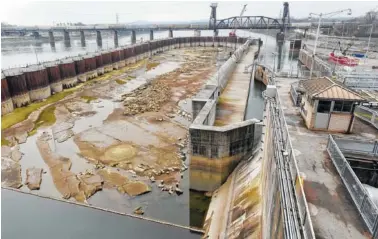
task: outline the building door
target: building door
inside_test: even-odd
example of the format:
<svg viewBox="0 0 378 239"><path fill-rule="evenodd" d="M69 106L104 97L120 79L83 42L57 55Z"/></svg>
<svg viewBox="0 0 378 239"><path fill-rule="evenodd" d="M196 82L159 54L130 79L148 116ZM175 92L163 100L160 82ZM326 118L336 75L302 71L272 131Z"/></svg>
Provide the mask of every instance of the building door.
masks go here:
<svg viewBox="0 0 378 239"><path fill-rule="evenodd" d="M331 105L331 101L319 101L315 119L314 129L328 129L330 114Z"/></svg>

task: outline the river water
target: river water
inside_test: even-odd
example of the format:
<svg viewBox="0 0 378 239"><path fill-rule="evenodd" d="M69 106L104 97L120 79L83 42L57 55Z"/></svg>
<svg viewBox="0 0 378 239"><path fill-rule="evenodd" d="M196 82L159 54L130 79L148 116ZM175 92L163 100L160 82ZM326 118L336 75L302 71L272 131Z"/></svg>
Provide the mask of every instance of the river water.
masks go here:
<svg viewBox="0 0 378 239"><path fill-rule="evenodd" d="M48 40L43 43L35 40L19 41L12 41L2 38L1 47L1 68L5 69L18 66L24 66L28 64L33 64L46 61L54 60L70 56L75 56L79 54L84 54L88 52L94 52L100 49L97 45L95 36L86 36L86 46L82 48L80 38L71 36L71 47L66 47L62 41L56 41L55 48L52 48ZM255 33L247 31L238 30L236 34L241 37L245 37L250 36L254 38L261 38L264 43L262 50L262 62L273 66L274 62L278 70L279 68L289 72L291 55L289 57L289 44L287 41L282 48L282 53L281 60L279 60L279 48L276 43L276 38L259 33ZM114 48L114 41L112 35L103 35L102 44L102 49L107 49ZM187 30L181 30L179 31L174 31L173 33L175 37L194 36L194 32ZM119 45L123 46L131 44L131 39L130 35L121 35L119 38ZM154 34L154 39L168 38L168 31L156 31ZM149 39L149 32L137 33L137 41L144 39L144 41ZM213 32L210 30L201 31L201 36L212 36ZM219 36L227 36L230 30L219 30ZM292 64L294 68L296 64Z"/></svg>
<svg viewBox="0 0 378 239"><path fill-rule="evenodd" d="M90 208L53 200L45 199L32 195L24 194L5 189L1 189L2 215L2 229L1 235L3 239L22 238L58 239L77 238L89 238L93 239L112 238L152 238L157 239L176 238L189 239L200 238L199 234L191 232L189 230L125 216Z"/></svg>
<svg viewBox="0 0 378 239"><path fill-rule="evenodd" d="M7 238L78 238L82 237L89 238L104 238L108 237L115 238L176 238L178 234L183 238L199 238L199 234L192 234L187 230L174 227L170 227L146 221L99 211L97 210L46 199L2 189L2 208L3 224L2 237ZM55 48L51 48L50 43L22 42L12 42L2 41L2 48L1 65L2 69L45 61L91 52L98 50L97 44L94 37L86 37L86 47L81 46L80 39L71 38L71 47L65 47L62 41L57 41ZM259 38L264 41L260 54L260 61L276 70L289 72L291 68L296 73L296 58L291 59L289 52L289 43L287 42L281 47L277 46L276 38L262 34L245 31L237 31L237 36ZM246 119L254 118L262 119L263 101L261 93L265 88L263 84L256 82L252 82L247 106ZM112 36L103 37L103 49L114 47ZM130 36L119 36L119 42L121 46L130 44ZM193 36L193 31L174 31L174 36ZM167 31L155 32L155 39L164 38L169 35ZM137 39L149 39L149 33L137 34ZM160 204L161 209L170 207L169 200ZM230 31L221 29L219 36L227 36ZM213 31L202 31L201 36L211 36ZM188 205L189 196L185 195L184 205ZM187 214L182 216L186 218L182 221L190 221Z"/></svg>

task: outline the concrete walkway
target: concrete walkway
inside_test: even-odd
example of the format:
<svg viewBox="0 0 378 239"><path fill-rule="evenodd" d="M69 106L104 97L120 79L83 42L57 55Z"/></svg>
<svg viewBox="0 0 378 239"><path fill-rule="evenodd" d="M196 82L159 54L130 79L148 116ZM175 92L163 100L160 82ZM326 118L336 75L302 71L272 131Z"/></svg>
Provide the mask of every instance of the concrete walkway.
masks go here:
<svg viewBox="0 0 378 239"><path fill-rule="evenodd" d="M222 93L219 99L217 110L215 125L220 126L243 121L244 117L245 110L248 98L249 87L250 81L250 74L244 73L245 67L253 62L255 52L258 50L257 46L251 46L247 54L244 55L244 56L237 65L233 73L230 78L226 87Z"/></svg>
<svg viewBox="0 0 378 239"><path fill-rule="evenodd" d="M369 234L353 203L334 166L326 151L328 132L312 131L308 130L305 126L298 107L294 107L289 93L290 89L290 84L298 80L297 79L283 78L276 78L277 85L288 128L299 170L304 175L304 188L312 220L316 238L332 238L355 239L369 238ZM358 134L354 133L353 136L358 137ZM342 134L335 134L342 137Z"/></svg>

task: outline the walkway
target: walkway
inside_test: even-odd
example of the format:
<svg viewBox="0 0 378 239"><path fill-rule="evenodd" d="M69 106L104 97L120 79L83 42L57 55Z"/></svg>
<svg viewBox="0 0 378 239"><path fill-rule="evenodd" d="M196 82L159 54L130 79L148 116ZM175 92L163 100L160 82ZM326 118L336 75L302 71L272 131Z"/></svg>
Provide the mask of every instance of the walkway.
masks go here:
<svg viewBox="0 0 378 239"><path fill-rule="evenodd" d="M361 218L359 218L358 213L349 195L329 157L326 148L328 132L315 132L307 129L300 115L299 108L294 107L289 93L290 89L290 84L298 80L297 79L281 78L276 78L277 87L288 126L288 128L299 170L304 175L304 189L308 203L316 238L340 238L349 239L368 238L369 234ZM353 129L357 132L352 135L358 137L367 133ZM343 134L336 135L343 137ZM351 137L351 135L346 136Z"/></svg>
<svg viewBox="0 0 378 239"><path fill-rule="evenodd" d="M247 102L250 83L250 74L244 73L245 67L246 66L252 63L254 59L254 55L257 50L257 46L251 46L248 52L241 60L237 65L233 73L230 78L226 87L220 96L219 101L217 107L217 111L215 125L220 126L243 121Z"/></svg>

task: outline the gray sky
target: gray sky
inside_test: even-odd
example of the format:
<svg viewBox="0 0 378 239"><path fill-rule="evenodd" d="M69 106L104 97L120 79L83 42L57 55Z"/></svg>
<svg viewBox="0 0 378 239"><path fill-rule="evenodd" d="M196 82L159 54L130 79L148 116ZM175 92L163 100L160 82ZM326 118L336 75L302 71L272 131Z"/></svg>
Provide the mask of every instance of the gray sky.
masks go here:
<svg viewBox="0 0 378 239"><path fill-rule="evenodd" d="M63 2L59 1L49 2L33 2L26 0L1 0L0 18L2 22L7 22L11 24L26 25L50 25L61 22L82 22L88 24L99 23L110 24L116 22L116 13L119 13L119 21L122 23L128 23L142 20L145 21L177 21L200 20L209 19L210 11L210 2L204 1L147 2L96 2L92 1L84 2ZM339 2L303 1L298 1L294 2L289 2L290 6L290 15L294 17L307 17L310 12L318 13L323 12L331 12L346 8L351 8L353 12L352 16L358 16L363 15L368 11L378 6L378 2L346 1ZM243 4L248 4L245 15L255 16L260 15L277 18L283 8L283 2L279 1L261 2L263 1L227 2L222 2L218 1L218 19L239 15ZM344 13L337 16L346 16Z"/></svg>

